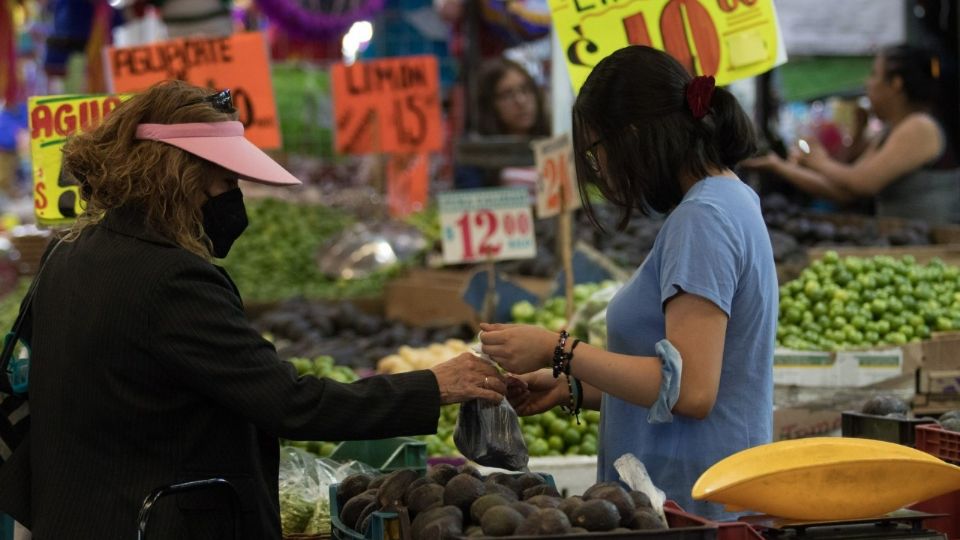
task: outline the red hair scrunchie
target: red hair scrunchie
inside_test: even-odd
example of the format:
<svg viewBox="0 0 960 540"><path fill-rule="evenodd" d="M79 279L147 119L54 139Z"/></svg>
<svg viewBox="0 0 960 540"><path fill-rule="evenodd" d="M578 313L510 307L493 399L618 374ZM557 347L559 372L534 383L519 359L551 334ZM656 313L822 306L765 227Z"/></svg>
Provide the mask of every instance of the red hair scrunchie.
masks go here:
<svg viewBox="0 0 960 540"><path fill-rule="evenodd" d="M703 118L709 112L715 88L715 78L712 76L696 76L687 84L685 92L687 104L694 118L698 120Z"/></svg>

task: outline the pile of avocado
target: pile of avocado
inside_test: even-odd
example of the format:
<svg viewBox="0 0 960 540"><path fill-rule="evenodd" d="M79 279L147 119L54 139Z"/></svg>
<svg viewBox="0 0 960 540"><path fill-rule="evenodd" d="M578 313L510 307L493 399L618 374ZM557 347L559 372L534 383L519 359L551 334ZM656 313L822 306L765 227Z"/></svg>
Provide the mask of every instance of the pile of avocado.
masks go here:
<svg viewBox="0 0 960 540"><path fill-rule="evenodd" d="M483 477L473 466L465 465L458 468L444 464L430 468L424 477L409 469L377 477L359 474L348 477L337 488L340 522L365 535L372 521L374 512L384 509L395 511L405 507L411 521L411 538L428 540L468 537L547 536L596 532L666 529L666 525L647 497L639 492L625 490L619 483L607 482L594 485L581 496L562 498L558 491L540 475L533 473L514 474L496 473Z"/></svg>

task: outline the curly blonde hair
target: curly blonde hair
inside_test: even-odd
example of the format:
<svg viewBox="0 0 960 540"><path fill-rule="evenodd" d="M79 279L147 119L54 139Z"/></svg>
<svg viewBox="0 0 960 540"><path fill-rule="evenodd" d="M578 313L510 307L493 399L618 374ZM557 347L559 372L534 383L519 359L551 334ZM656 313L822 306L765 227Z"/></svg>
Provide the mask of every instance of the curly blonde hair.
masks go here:
<svg viewBox="0 0 960 540"><path fill-rule="evenodd" d="M97 129L71 137L63 148L63 170L80 184L80 195L86 208L66 237L75 240L85 228L102 220L110 210L125 206L135 206L143 209L145 222L148 227L182 247L206 259L211 259L211 246L204 232L202 215L199 202L212 183L215 165L176 147L157 141L135 139L137 124L146 123L169 124L236 120L236 115L217 111L211 104L198 101L211 94L212 90L198 87L179 81L164 81L122 103Z"/></svg>

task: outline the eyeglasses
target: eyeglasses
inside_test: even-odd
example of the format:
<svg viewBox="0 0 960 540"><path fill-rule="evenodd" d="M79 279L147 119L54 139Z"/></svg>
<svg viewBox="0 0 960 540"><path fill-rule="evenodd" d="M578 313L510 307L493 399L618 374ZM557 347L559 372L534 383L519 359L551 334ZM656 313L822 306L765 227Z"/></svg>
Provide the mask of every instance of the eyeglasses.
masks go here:
<svg viewBox="0 0 960 540"><path fill-rule="evenodd" d="M602 176L602 171L599 159L595 150L602 142L601 138L590 145L584 152L584 156L588 165L590 168L592 173L598 177Z"/></svg>
<svg viewBox="0 0 960 540"><path fill-rule="evenodd" d="M221 91L196 100L190 101L180 106L184 107L201 103L210 103L213 108L220 112L231 114L236 112L233 102L230 89L225 89Z"/></svg>

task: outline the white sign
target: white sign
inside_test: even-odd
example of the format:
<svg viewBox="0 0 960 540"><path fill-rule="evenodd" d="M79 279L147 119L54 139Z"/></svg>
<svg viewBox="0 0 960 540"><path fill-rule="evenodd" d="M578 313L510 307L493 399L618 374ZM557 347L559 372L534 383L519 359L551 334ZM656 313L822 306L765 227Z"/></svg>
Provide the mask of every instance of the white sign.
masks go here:
<svg viewBox="0 0 960 540"><path fill-rule="evenodd" d="M779 17L782 35L788 53L792 55L873 55L879 48L904 42L907 38L906 8L904 0L774 0Z"/></svg>
<svg viewBox="0 0 960 540"><path fill-rule="evenodd" d="M447 192L439 195L439 205L442 234L443 260L446 264L532 258L536 255L536 244L528 191L523 188L492 188Z"/></svg>
<svg viewBox="0 0 960 540"><path fill-rule="evenodd" d="M576 174L574 165L573 146L569 134L565 133L553 138L541 140L531 143L534 150L536 166L539 175L537 183L537 218L542 219L557 215L563 210L572 210L581 206L579 194L576 183Z"/></svg>

